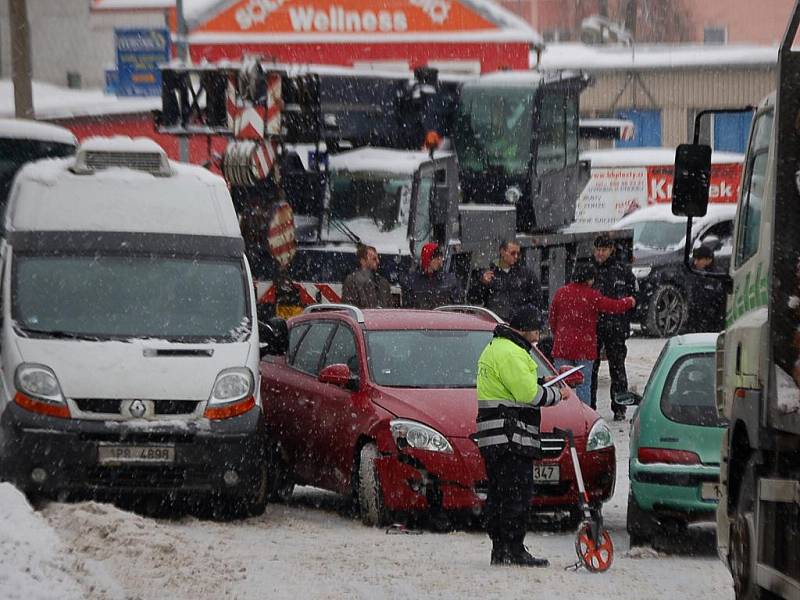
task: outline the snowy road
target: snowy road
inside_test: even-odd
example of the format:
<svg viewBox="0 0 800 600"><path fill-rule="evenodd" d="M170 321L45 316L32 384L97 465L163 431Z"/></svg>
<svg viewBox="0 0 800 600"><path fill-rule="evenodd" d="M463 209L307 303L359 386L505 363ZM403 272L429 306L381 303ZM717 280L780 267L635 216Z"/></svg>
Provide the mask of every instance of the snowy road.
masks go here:
<svg viewBox="0 0 800 600"><path fill-rule="evenodd" d="M491 568L488 563L490 543L481 531L458 531L450 534L388 535L382 530L368 528L342 514L340 498L311 488L299 489L290 506L269 505L263 517L232 523L220 523L189 517L172 520L145 518L104 503L50 504L35 512L9 484L0 484L0 598L178 599L217 598L349 598L468 598L585 597L597 600L700 598L707 600L734 598L730 576L715 554L713 534L708 528L691 531L688 544L629 551L625 523L627 491L628 423L611 423L617 444L618 474L615 496L605 507L604 515L617 549L611 571L600 575L564 570L575 561L574 533L530 532L526 542L534 553L551 559L549 569ZM663 341L635 338L629 341L629 379L641 391ZM601 371L601 398L607 397L607 370ZM600 413L610 420L610 408L602 405Z"/></svg>

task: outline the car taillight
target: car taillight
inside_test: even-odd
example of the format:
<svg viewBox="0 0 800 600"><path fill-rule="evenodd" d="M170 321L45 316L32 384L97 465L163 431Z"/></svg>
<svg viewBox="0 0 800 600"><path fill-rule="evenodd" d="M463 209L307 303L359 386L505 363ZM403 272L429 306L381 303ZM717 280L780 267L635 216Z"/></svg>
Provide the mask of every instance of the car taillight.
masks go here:
<svg viewBox="0 0 800 600"><path fill-rule="evenodd" d="M674 464L702 464L699 455L691 451L656 448L640 447L638 450L638 461L645 464L657 463Z"/></svg>

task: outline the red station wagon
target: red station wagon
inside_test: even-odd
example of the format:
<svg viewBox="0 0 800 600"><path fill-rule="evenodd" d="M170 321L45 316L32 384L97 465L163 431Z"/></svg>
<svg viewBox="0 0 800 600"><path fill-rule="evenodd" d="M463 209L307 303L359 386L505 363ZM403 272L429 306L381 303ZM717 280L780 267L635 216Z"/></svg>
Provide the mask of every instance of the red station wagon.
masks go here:
<svg viewBox="0 0 800 600"><path fill-rule="evenodd" d="M343 305L316 305L289 321L288 351L261 361L262 398L270 439L271 493L273 499L288 499L295 484L311 485L345 495L353 495L365 524L386 525L396 514L425 513L435 518L453 512L481 513L487 485L484 463L473 440L477 407L475 384L477 360L499 320L492 312L470 306L431 311L395 309L363 310ZM532 510L567 513L577 521L578 490L572 465L563 437L553 433L554 428L572 429L590 501L602 504L613 495L616 465L612 435L602 418L573 394L554 407L544 408L541 422L543 458L533 467L537 491L531 499ZM533 352L541 377L556 373L538 350Z"/></svg>

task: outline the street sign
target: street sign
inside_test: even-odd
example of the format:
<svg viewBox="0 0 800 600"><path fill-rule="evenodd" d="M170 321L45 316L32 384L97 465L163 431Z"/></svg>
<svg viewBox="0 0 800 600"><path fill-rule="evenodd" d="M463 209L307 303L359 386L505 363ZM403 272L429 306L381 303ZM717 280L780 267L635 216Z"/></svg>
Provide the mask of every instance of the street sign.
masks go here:
<svg viewBox="0 0 800 600"><path fill-rule="evenodd" d="M116 94L122 96L159 96L161 92L161 76L157 65L170 61L170 37L168 29L143 29L115 28L115 41L117 62L118 80Z"/></svg>

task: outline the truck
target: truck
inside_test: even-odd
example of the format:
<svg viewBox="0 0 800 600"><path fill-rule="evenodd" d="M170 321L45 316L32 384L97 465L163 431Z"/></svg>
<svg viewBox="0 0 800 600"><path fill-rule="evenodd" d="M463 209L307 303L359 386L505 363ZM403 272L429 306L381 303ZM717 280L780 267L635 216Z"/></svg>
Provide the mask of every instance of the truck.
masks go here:
<svg viewBox="0 0 800 600"><path fill-rule="evenodd" d="M407 273L421 245L434 240L445 250L447 268L458 276L466 294L471 272L489 264L501 239L515 239L522 246L527 266L539 275L547 298L564 282L578 256L590 256L593 232L561 234L559 230L573 222L577 197L589 178L589 163L579 160L579 94L591 81L585 74L573 72L501 72L472 77L441 74L427 67L409 73L362 71L342 67L281 65L250 57L236 63L189 65L171 63L162 67L162 110L155 114L156 129L165 134L208 136L210 149L219 148L217 166L228 181L243 230L260 303L274 310L283 303L296 307L339 300L342 280L356 267L355 244L391 241L391 248L380 248L381 270L400 297L403 274ZM630 232L615 232L623 249L632 246Z"/></svg>
<svg viewBox="0 0 800 600"><path fill-rule="evenodd" d="M800 53L794 46L800 22L800 2L796 2L779 51L776 91L759 104L751 126L736 214L733 253L728 274L722 274L729 288L725 328L716 343L717 409L729 421L721 449L717 534L719 555L731 570L737 599L772 598L800 599L800 238L797 234L800 220ZM699 119L695 125L695 142L677 147L672 212L688 217L687 228L691 227L692 218L704 216L708 202L710 147L698 143ZM689 247L684 250L687 267Z"/></svg>

